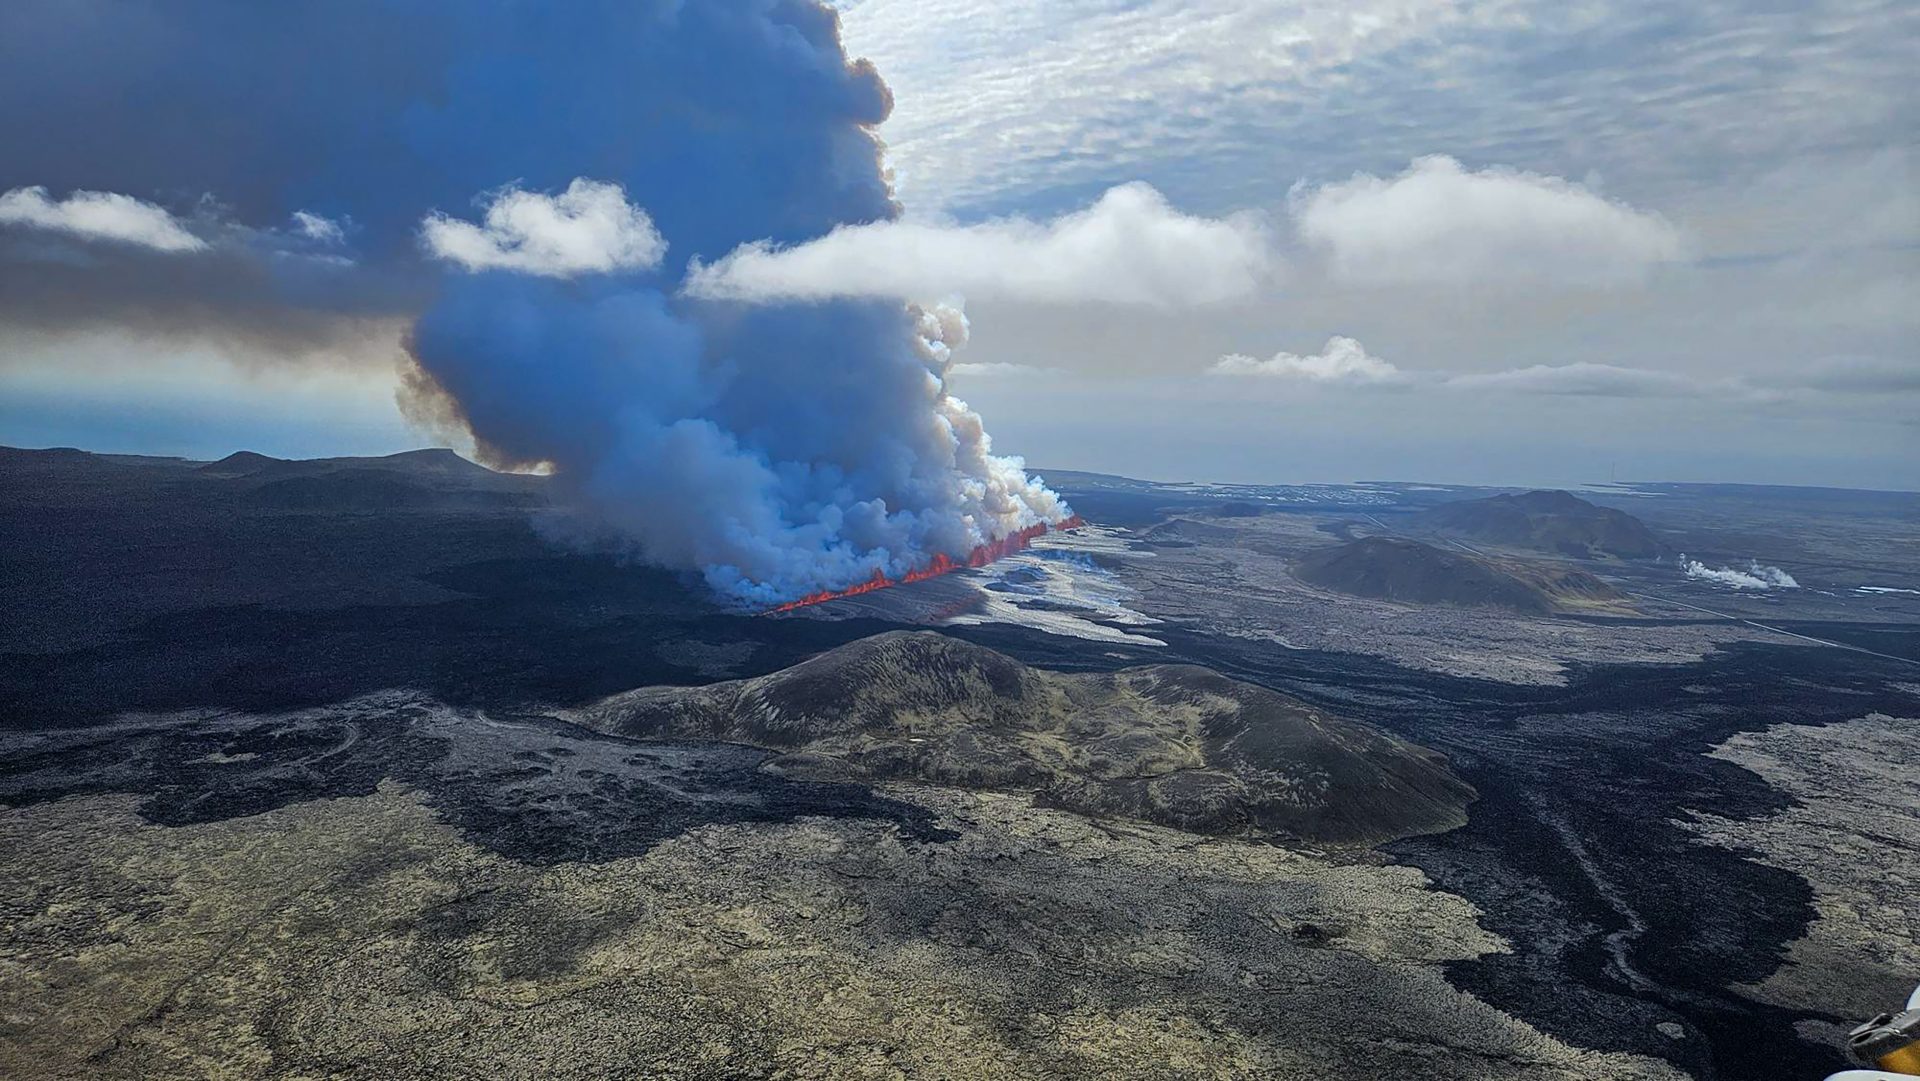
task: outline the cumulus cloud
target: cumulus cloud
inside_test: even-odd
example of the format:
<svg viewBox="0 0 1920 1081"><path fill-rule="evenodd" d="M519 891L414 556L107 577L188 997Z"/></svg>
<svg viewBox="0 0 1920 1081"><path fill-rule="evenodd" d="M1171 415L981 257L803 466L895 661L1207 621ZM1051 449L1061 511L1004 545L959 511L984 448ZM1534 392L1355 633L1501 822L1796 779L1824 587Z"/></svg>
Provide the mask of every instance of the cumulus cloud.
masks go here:
<svg viewBox="0 0 1920 1081"><path fill-rule="evenodd" d="M510 270L539 276L564 277L658 266L668 246L645 211L628 203L622 186L579 177L557 196L509 187L494 194L479 225L436 212L421 222L421 243L431 255L471 270Z"/></svg>
<svg viewBox="0 0 1920 1081"><path fill-rule="evenodd" d="M964 294L968 299L1129 304L1172 307L1223 303L1249 296L1271 272L1272 256L1264 228L1252 217L1213 219L1182 214L1151 186L1137 182L1112 188L1090 207L1044 223L1013 216L972 225L902 220L843 226L818 239L786 248L763 242L742 246L711 265L693 267L686 290L694 296L755 301L808 300L854 297L918 299Z"/></svg>
<svg viewBox="0 0 1920 1081"><path fill-rule="evenodd" d="M120 193L77 190L60 200L51 199L45 186L18 187L0 196L0 225L14 225L57 232L84 239L133 245L167 253L202 251L209 245L189 231L170 212L159 206Z"/></svg>
<svg viewBox="0 0 1920 1081"><path fill-rule="evenodd" d="M1730 567L1712 568L1697 560L1690 559L1684 553L1678 558L1685 577L1716 583L1733 588L1751 590L1796 589L1800 586L1793 576L1780 567L1760 564L1755 559L1746 570Z"/></svg>
<svg viewBox="0 0 1920 1081"><path fill-rule="evenodd" d="M1329 339L1320 353L1309 355L1280 352L1265 361L1239 354L1223 355L1209 370L1217 375L1256 376L1324 383L1379 384L1400 381L1406 377L1395 365L1368 353L1361 343L1350 337L1335 336Z"/></svg>
<svg viewBox="0 0 1920 1081"><path fill-rule="evenodd" d="M1334 276L1363 285L1514 283L1611 285L1641 281L1654 267L1680 259L1683 247L1679 232L1661 217L1606 199L1585 186L1561 178L1502 168L1469 171L1449 156L1417 158L1406 172L1387 180L1366 173L1321 187L1296 186L1289 204L1301 240L1325 253Z"/></svg>

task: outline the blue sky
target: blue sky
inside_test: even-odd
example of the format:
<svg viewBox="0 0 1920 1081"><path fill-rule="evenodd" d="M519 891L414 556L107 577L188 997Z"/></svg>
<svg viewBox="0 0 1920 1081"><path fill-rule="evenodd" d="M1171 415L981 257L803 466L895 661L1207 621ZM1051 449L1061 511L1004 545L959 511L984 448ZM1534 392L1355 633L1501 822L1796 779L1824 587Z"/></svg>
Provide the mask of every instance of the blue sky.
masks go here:
<svg viewBox="0 0 1920 1081"><path fill-rule="evenodd" d="M872 59L894 95L880 132L905 220L916 229L726 267L735 295L853 296L911 281L915 301L963 302L971 329L951 386L987 419L996 448L1034 463L1168 479L1338 480L1364 477L1531 484L1624 477L1920 488L1920 211L1916 211L1913 4L1363 1L1349 3L848 1L839 4L847 52ZM294 147L212 168L223 150L196 143L179 170L120 168L103 111L74 106L55 73L19 63L0 88L0 132L52 134L78 152L0 168L0 191L47 187L46 200L0 216L0 442L217 456L242 446L275 454L371 453L445 441L409 426L394 400L401 336L428 287L402 265L429 210L476 218L482 189L516 181L541 193L646 154L604 139L583 151L569 130L595 130L648 103L589 76L557 93L536 69L488 88L494 125L446 145L463 162L500 159L485 184L425 174L389 221L367 208L353 164ZM715 206L755 189L647 184L645 169L622 172L634 203L666 230L670 271L744 238L695 235ZM124 194L165 217L120 221L139 240L73 243L63 200L75 188ZM375 58L368 89L338 104L342 126L412 77L405 49ZM3 37L41 56L50 46L29 2ZM116 48L165 57L166 35L115 22ZM346 230L308 235L287 213L296 201ZM170 222L212 254L160 253ZM1102 204L1109 188L1145 182L1164 197Z"/></svg>

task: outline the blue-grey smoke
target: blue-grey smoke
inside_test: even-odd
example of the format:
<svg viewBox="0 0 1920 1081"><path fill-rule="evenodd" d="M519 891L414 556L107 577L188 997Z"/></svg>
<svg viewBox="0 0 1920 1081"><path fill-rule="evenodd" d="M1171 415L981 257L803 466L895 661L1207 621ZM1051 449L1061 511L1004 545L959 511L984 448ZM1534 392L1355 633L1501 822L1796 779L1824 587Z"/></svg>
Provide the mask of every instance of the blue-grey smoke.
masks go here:
<svg viewBox="0 0 1920 1081"><path fill-rule="evenodd" d="M812 0L633 0L548 4L502 0L336 0L319 6L210 0L15 0L0 16L0 191L23 185L216 198L224 220L278 223L302 212L340 223L354 266L334 276L237 263L230 279L199 282L197 302L218 321L223 289L236 309L374 311L425 303L408 341L419 400L449 406L494 461L549 464L578 510L579 536L620 545L665 565L697 570L714 589L743 603L774 601L913 568L1066 512L1057 499L1010 459L993 456L978 417L944 391L945 364L966 331L958 312L873 302L751 307L688 299L676 291L691 259L712 260L751 240L788 244L896 214L873 130L891 108L887 88L870 65L847 61L832 11ZM516 272L447 270L422 256L419 225L430 212L471 217L475 199L506 188L557 193L578 179L618 185L667 242L658 265L558 279ZM164 295L176 279L161 269L115 281L120 293Z"/></svg>

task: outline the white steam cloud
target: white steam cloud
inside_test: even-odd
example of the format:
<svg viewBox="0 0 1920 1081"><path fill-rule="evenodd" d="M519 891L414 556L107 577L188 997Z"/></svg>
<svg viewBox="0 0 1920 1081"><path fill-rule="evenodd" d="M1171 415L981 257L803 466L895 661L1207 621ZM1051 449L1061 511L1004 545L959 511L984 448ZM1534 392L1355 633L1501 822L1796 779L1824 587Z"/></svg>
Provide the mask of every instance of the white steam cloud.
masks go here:
<svg viewBox="0 0 1920 1081"><path fill-rule="evenodd" d="M1712 568L1697 560L1690 559L1683 553L1679 558L1680 565L1686 577L1715 583L1742 590L1796 589L1800 586L1794 577L1781 568L1751 561L1748 569L1744 570L1731 567Z"/></svg>
<svg viewBox="0 0 1920 1081"><path fill-rule="evenodd" d="M1335 277L1365 285L1480 283L1610 285L1638 282L1658 265L1680 259L1683 246L1679 232L1661 217L1604 198L1586 187L1561 178L1503 168L1469 171L1450 156L1418 157L1406 172L1388 180L1367 174L1319 187L1297 187L1289 198L1299 237L1328 256Z"/></svg>
<svg viewBox="0 0 1920 1081"><path fill-rule="evenodd" d="M1265 361L1239 354L1222 356L1210 369L1213 374L1255 376L1325 383L1377 384L1401 381L1405 377L1395 365L1368 353L1361 343L1350 337L1335 336L1329 339L1320 353L1309 355L1280 352Z"/></svg>
<svg viewBox="0 0 1920 1081"><path fill-rule="evenodd" d="M1143 182L1113 187L1089 207L1043 224L1015 216L966 226L912 220L841 226L819 239L783 249L762 241L741 246L712 265L692 267L686 289L693 296L752 301L813 300L856 297L914 299L946 296L1053 303L1091 302L1172 307L1218 304L1249 297L1270 274L1273 260L1264 228L1252 217L1213 219L1181 214L1156 190Z"/></svg>
<svg viewBox="0 0 1920 1081"><path fill-rule="evenodd" d="M510 187L495 194L479 225L435 212L421 223L421 243L431 255L474 271L499 269L550 277L568 277L658 266L668 246L645 211L628 203L621 185L582 178L576 178L560 195L548 195Z"/></svg>
<svg viewBox="0 0 1920 1081"><path fill-rule="evenodd" d="M981 523L970 539L975 545L1000 538L1029 525L1058 523L1072 513L1039 477L1028 477L1020 457L994 455L982 418L967 403L948 392L946 384L955 366L953 356L968 341L969 327L964 313L957 305L945 304L916 308L916 349L937 382L934 411L950 433L955 472L959 475L963 519Z"/></svg>
<svg viewBox="0 0 1920 1081"><path fill-rule="evenodd" d="M45 186L15 188L0 196L0 225L15 225L63 233L84 239L121 243L169 253L202 251L209 245L190 232L167 209L120 193L78 190L59 200L51 199Z"/></svg>

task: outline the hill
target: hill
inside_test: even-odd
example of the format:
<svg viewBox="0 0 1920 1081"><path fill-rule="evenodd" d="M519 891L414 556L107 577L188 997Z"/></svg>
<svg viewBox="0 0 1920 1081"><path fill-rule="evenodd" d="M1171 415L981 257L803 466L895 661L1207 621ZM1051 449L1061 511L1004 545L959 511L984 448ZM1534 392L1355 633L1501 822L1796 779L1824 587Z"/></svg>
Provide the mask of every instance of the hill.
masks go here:
<svg viewBox="0 0 1920 1081"><path fill-rule="evenodd" d="M1472 538L1491 544L1542 551L1578 558L1654 559L1664 548L1649 528L1633 516L1616 509L1598 506L1564 491L1533 491L1443 504L1414 516L1416 526L1436 532Z"/></svg>
<svg viewBox="0 0 1920 1081"><path fill-rule="evenodd" d="M281 459L249 451L239 451L219 460L198 466L196 471L211 476L274 479L294 477L311 477L350 472L365 476L376 471L427 477L457 478L477 482L496 475L493 471L466 459L447 448L426 448L373 457L343 457L308 459Z"/></svg>
<svg viewBox="0 0 1920 1081"><path fill-rule="evenodd" d="M500 560L567 561L533 531L528 514L548 505L546 477L494 473L446 451L419 451L383 457L291 461L243 451L212 462L92 453L70 449L32 450L0 448L0 544L9 556L0 562L0 589L14 602L0 631L0 650L46 651L115 641L158 618L261 604L275 610L334 610L363 605L411 605L449 600L460 594L438 580L455 568L496 566ZM185 668L178 643L166 647L173 670ZM462 581L484 591L478 572L468 571ZM20 688L26 702L41 693Z"/></svg>
<svg viewBox="0 0 1920 1081"><path fill-rule="evenodd" d="M1621 600L1619 593L1593 575L1565 566L1544 567L1512 561L1492 561L1406 539L1369 537L1307 554L1292 568L1296 577L1309 584L1350 595L1402 603L1496 608L1528 614L1545 614L1564 608L1588 608Z"/></svg>
<svg viewBox="0 0 1920 1081"><path fill-rule="evenodd" d="M785 752L770 767L801 776L865 781L914 780L965 788L1034 791L1045 804L1096 815L1122 815L1203 833L1242 832L1323 843L1373 843L1460 826L1474 793L1437 754L1258 686L1239 682L1197 666L1159 665L1099 674L1064 674L1033 668L988 649L929 632L892 632L856 641L770 675L697 688L655 687L614 696L569 715L571 720L628 737L726 739Z"/></svg>
<svg viewBox="0 0 1920 1081"><path fill-rule="evenodd" d="M1553 602L1542 590L1464 553L1448 552L1416 541L1370 536L1344 545L1309 553L1294 568L1295 576L1310 584L1356 596L1406 603L1502 608L1519 612L1543 614L1552 610Z"/></svg>
<svg viewBox="0 0 1920 1081"><path fill-rule="evenodd" d="M251 475L274 466L287 464L285 460L242 449L221 459L194 467L198 472L211 476L237 477Z"/></svg>
<svg viewBox="0 0 1920 1081"><path fill-rule="evenodd" d="M1187 517L1174 517L1140 532L1141 540L1148 545L1158 547L1193 547L1197 545L1230 545L1243 540L1242 533L1234 528L1200 521Z"/></svg>

